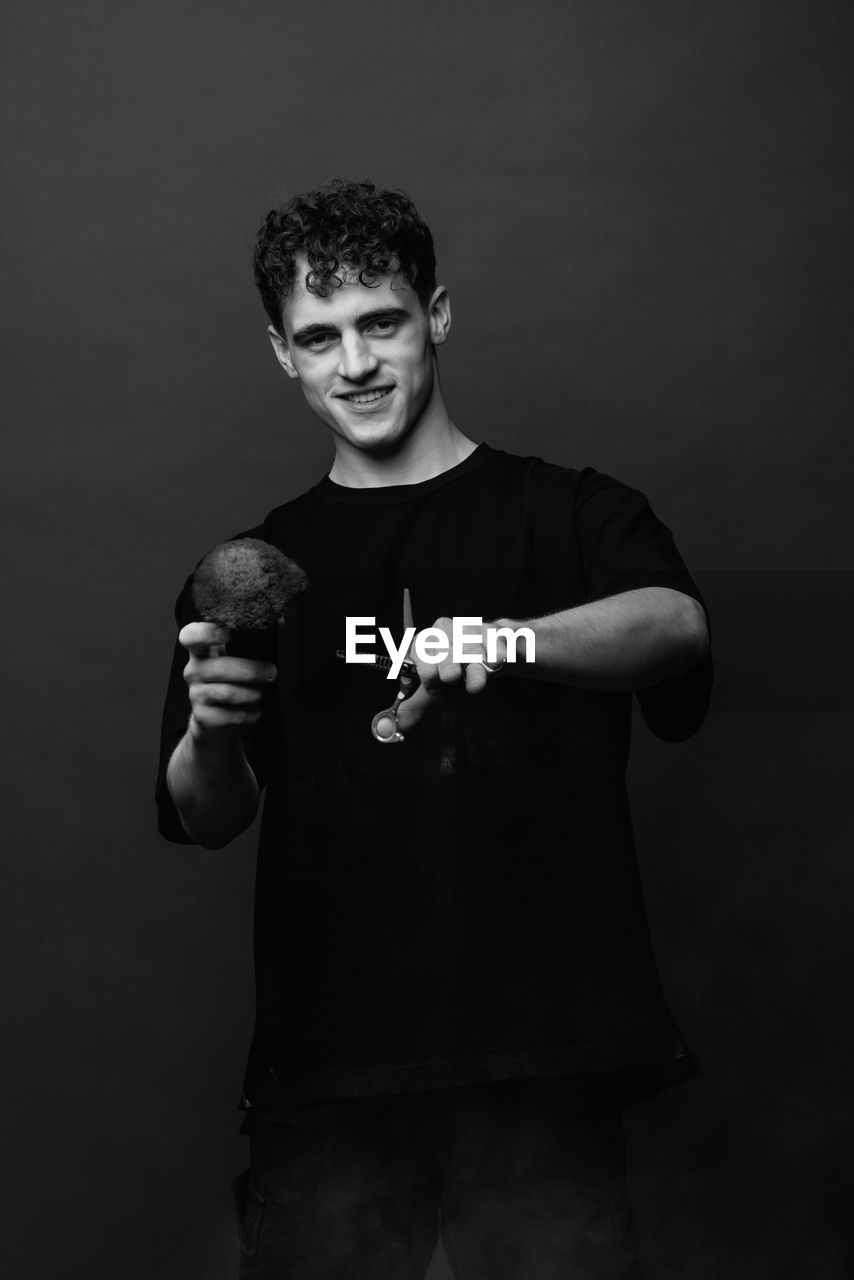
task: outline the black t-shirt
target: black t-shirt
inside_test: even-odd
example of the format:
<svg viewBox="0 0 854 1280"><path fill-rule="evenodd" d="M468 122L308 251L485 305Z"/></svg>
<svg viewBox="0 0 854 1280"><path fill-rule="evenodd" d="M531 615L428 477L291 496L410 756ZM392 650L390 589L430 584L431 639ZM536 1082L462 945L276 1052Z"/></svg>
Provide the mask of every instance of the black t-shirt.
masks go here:
<svg viewBox="0 0 854 1280"><path fill-rule="evenodd" d="M644 915L625 785L633 695L585 691L504 673L479 694L450 699L394 747L371 737L372 715L390 703L397 688L381 669L342 662L346 617L372 617L401 640L403 588L409 588L419 630L442 616L532 619L637 587L666 585L700 598L668 531L653 515L643 495L593 470L576 471L480 446L457 467L419 484L352 490L326 479L249 531L281 548L308 573L312 587L266 644L281 673L247 753L266 790L256 883L255 936L257 1018L244 1091L255 1105L395 1092L526 1076L647 1067L684 1061L684 1048L662 998ZM709 664L639 694L645 721L660 736L679 740L698 728L709 698ZM187 726L184 652L177 647L164 717L160 783L161 830L169 839L188 841L163 782L168 757ZM181 625L194 616L186 586L175 611Z"/></svg>

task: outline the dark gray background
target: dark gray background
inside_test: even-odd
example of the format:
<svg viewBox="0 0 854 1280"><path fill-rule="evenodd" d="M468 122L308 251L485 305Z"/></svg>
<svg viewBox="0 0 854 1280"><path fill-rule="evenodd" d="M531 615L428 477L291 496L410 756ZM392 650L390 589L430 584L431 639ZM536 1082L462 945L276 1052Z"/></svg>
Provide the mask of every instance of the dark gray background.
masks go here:
<svg viewBox="0 0 854 1280"><path fill-rule="evenodd" d="M236 1254L225 1183L245 1162L236 1106L251 1019L250 919L254 836L219 854L166 846L155 837L151 791L174 594L200 553L318 479L331 460L326 436L274 363L250 275L247 241L274 200L338 174L404 187L433 225L456 319L441 369L454 420L475 440L611 472L646 491L705 586L713 613L720 676L716 706L701 737L679 748L656 743L639 727L631 776L644 881L665 987L705 1077L633 1110L627 1122L645 1253L655 1280L829 1280L850 1273L848 1158L851 1142L851 698L850 331L851 307L850 24L844 4L802 0L461 3L56 3L7 8L2 108L9 140L4 232L5 498L12 555L4 575L6 848L4 1065L7 1174L3 1268L17 1277L227 1280Z"/></svg>

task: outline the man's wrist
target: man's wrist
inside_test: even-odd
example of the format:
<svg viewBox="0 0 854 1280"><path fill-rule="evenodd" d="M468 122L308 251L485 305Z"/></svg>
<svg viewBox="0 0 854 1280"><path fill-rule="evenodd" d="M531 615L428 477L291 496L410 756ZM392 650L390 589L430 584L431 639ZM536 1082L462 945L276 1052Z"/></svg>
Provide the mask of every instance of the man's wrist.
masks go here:
<svg viewBox="0 0 854 1280"><path fill-rule="evenodd" d="M185 736L194 753L206 757L214 756L220 758L242 753L242 737L240 728L235 726L222 726L213 728L206 726L191 711Z"/></svg>
<svg viewBox="0 0 854 1280"><path fill-rule="evenodd" d="M533 624L527 621L523 622L502 616L488 623L485 630L495 632L494 644L495 662L490 662L490 653L485 644L486 659L482 664L491 677L503 673L507 675L520 675L533 674L534 664L528 660L528 652L525 630L533 631ZM510 653L506 636L501 632L516 633L513 640L513 653Z"/></svg>

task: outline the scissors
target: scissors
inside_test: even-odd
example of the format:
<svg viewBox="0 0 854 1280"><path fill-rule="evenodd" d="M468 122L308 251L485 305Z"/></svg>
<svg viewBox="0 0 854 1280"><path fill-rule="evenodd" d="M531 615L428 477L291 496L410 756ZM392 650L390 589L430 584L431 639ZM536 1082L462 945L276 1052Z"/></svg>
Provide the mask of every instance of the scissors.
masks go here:
<svg viewBox="0 0 854 1280"><path fill-rule="evenodd" d="M371 723L371 731L375 739L382 744L393 744L402 743L405 738L399 727L398 714L401 703L414 692L420 682L414 662L409 657L411 646L400 670L397 693L391 706L378 711L374 716ZM403 589L403 621L404 635L407 628L414 626L410 593L408 588Z"/></svg>
<svg viewBox="0 0 854 1280"><path fill-rule="evenodd" d="M398 678L398 690L393 702L390 706L379 711L372 718L371 731L374 738L381 744L395 744L405 742L405 737L399 728L398 713L401 703L415 691L420 683L415 664L408 655L411 650L411 645L403 661ZM404 635L408 627L414 627L410 593L408 588L403 589L403 621ZM373 666L388 670L392 665L390 657L380 655L374 657ZM345 657L344 651L338 650L336 656Z"/></svg>

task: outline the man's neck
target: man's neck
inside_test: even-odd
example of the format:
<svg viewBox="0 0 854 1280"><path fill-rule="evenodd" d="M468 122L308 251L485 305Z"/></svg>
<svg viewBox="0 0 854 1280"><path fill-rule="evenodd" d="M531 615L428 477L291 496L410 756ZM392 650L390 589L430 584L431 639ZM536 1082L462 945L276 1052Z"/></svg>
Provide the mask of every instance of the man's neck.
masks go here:
<svg viewBox="0 0 854 1280"><path fill-rule="evenodd" d="M453 468L470 455L478 445L464 435L447 418L441 428L426 433L412 432L394 452L386 455L374 455L349 447L336 440L336 456L328 477L335 483L349 488L370 488L421 483Z"/></svg>

